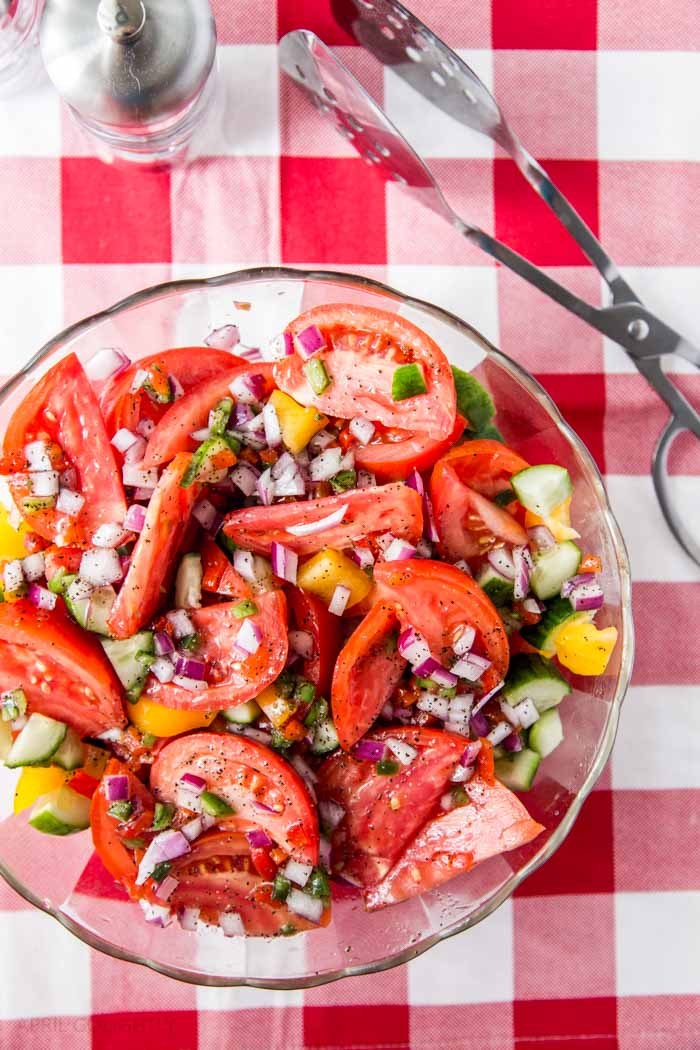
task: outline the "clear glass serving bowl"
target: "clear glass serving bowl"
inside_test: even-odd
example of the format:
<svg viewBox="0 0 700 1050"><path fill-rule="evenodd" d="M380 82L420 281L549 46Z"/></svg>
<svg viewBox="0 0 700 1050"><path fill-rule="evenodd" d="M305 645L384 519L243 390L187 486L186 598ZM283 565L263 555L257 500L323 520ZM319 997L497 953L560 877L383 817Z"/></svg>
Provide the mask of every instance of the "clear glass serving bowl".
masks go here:
<svg viewBox="0 0 700 1050"><path fill-rule="evenodd" d="M261 346L302 310L316 304L349 301L400 313L434 336L453 363L470 370L490 389L497 406L497 422L507 441L532 462L554 461L568 467L574 482L573 519L582 536L583 548L603 557L606 604L598 622L617 625L620 641L605 676L573 679L573 692L560 708L565 728L565 742L543 762L526 802L532 814L547 830L530 845L486 862L437 891L369 915L356 895L343 892L336 900L330 927L284 939L224 938L220 931L184 932L176 922L162 930L144 922L139 907L126 901L95 862L89 832L62 839L42 835L27 825L27 813L8 817L0 826L0 872L25 899L50 914L92 947L192 983L223 986L248 985L283 989L307 987L349 975L375 971L407 961L448 936L463 932L463 966L479 966L479 958L471 954L468 930L505 901L528 875L546 861L563 841L610 754L633 659L630 575L625 547L593 459L537 381L458 317L370 280L344 274L261 267L204 280L182 280L143 290L65 330L44 346L26 367L0 390L0 433L28 388L63 355L74 351L84 363L100 348L116 345L134 360L162 348L199 345L211 330L229 322L239 325L244 345Z"/></svg>

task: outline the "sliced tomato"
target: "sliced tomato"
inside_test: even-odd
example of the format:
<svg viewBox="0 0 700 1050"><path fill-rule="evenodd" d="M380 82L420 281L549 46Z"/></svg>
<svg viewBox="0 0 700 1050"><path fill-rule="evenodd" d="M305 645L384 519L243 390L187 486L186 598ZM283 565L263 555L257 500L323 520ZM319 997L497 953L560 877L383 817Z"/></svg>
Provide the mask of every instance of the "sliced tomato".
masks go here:
<svg viewBox="0 0 700 1050"><path fill-rule="evenodd" d="M253 593L250 584L236 571L224 552L208 535L203 540L200 548L203 569L202 590L241 600L251 598Z"/></svg>
<svg viewBox="0 0 700 1050"><path fill-rule="evenodd" d="M354 445L356 467L372 472L380 482L405 480L414 468L420 472L430 469L440 457L446 453L463 434L466 424L464 418L458 414L452 431L447 438L435 439L425 434L402 431L383 432L378 429L374 439L367 445Z"/></svg>
<svg viewBox="0 0 700 1050"><path fill-rule="evenodd" d="M150 784L155 797L163 801L176 801L178 785L181 778L187 772L200 776L206 781L208 789L222 798L234 809L237 818L257 823L288 853L302 863L318 863L319 838L318 823L314 806L305 783L293 767L270 748L244 736L207 731L175 738L160 750L152 766Z"/></svg>
<svg viewBox="0 0 700 1050"><path fill-rule="evenodd" d="M223 531L243 548L260 553L269 553L273 541L279 542L302 555L313 553L327 547L343 550L373 534L391 531L394 536L415 544L421 535L423 526L421 497L414 489L399 483L369 489L352 490L342 494L292 503L253 507L231 512L226 519ZM288 527L317 522L342 507L346 508L342 521L305 536L297 536L288 531Z"/></svg>
<svg viewBox="0 0 700 1050"><path fill-rule="evenodd" d="M339 752L326 760L319 770L318 793L321 798L331 799L343 807L346 815L333 836L334 856L339 856L343 866L341 871L366 886L380 882L398 859L404 848L434 811L465 748L465 738L442 730L410 726L394 726L370 732L367 739L380 741L395 738L415 748L418 754L409 765L400 767L396 774L379 775L374 762L356 759L352 754Z"/></svg>
<svg viewBox="0 0 700 1050"><path fill-rule="evenodd" d="M395 602L401 607L400 618L403 626L411 625L424 636L434 657L449 663L454 656L452 646L458 629L467 624L476 629L474 651L490 660L492 665L482 676L481 683L485 692L493 688L506 676L509 660L508 639L501 619L493 603L473 579L451 565L427 559L413 559L406 562L384 562L376 565L374 575L378 595Z"/></svg>
<svg viewBox="0 0 700 1050"><path fill-rule="evenodd" d="M209 412L219 401L230 395L230 384L238 377L245 375L262 375L265 381L264 397L273 390L272 365L262 362L252 364L236 358L238 364L201 382L169 407L150 436L144 459L145 466L161 465L171 460L177 452L194 450L196 443L191 437L191 433L207 426Z"/></svg>
<svg viewBox="0 0 700 1050"><path fill-rule="evenodd" d="M253 600L259 612L248 619L259 627L262 637L259 647L255 653L243 659L235 654L234 643L244 621L234 615L238 602L215 604L188 612L199 639L198 656L208 664L206 676L209 686L206 691L192 692L171 683L164 684L151 677L143 695L167 707L192 710L213 711L240 704L258 695L279 676L285 666L288 652L286 602L283 591L272 591L255 595Z"/></svg>
<svg viewBox="0 0 700 1050"><path fill-rule="evenodd" d="M329 347L316 355L323 363L330 380L329 386L320 394L315 394L307 380L302 358L296 353L275 363L274 374L277 385L301 404L314 406L327 415L348 419L360 416L383 425L424 433L435 439L447 438L453 430L456 411L455 385L448 360L438 345L426 334L409 321L396 314L374 308L348 304L331 304L314 307L297 318L287 327L293 338L310 326L319 327ZM427 390L422 394L397 401L392 399L392 380L397 366L413 363L421 366Z"/></svg>
<svg viewBox="0 0 700 1050"><path fill-rule="evenodd" d="M374 910L429 891L491 857L522 846L534 839L545 829L530 817L524 805L508 788L498 782L490 783L478 775L464 785L470 802L433 818L422 828L384 879L365 894L368 909Z"/></svg>
<svg viewBox="0 0 700 1050"><path fill-rule="evenodd" d="M314 648L313 656L303 661L302 668L303 676L314 684L319 695L327 695L330 688L333 671L341 642L340 619L329 612L325 603L319 598L296 587L290 587L287 593L290 608L296 628L311 634Z"/></svg>
<svg viewBox="0 0 700 1050"><path fill-rule="evenodd" d="M527 534L522 526L508 510L493 503L492 498L509 487L510 477L530 465L515 452L499 442L487 438L466 442L452 449L435 464L430 482L430 493L442 553L453 560L474 557L484 553L499 541L515 545L527 544Z"/></svg>
<svg viewBox="0 0 700 1050"><path fill-rule="evenodd" d="M126 722L121 696L121 687L96 637L80 629L62 609L62 603L52 611L38 610L25 598L15 602L0 604L0 692L21 687L27 699L29 712L35 711L71 725L82 736L96 736L109 729L123 727Z"/></svg>
<svg viewBox="0 0 700 1050"><path fill-rule="evenodd" d="M389 700L400 680L407 663L395 647L399 624L396 605L379 601L371 610L352 634L339 654L333 677L331 697L333 719L342 749L348 750L370 729L385 703Z"/></svg>
<svg viewBox="0 0 700 1050"><path fill-rule="evenodd" d="M108 620L109 631L117 638L129 638L150 621L163 601L169 580L176 567L175 562L189 525L192 508L199 497L200 486L195 484L183 489L180 484L191 459L190 454L181 454L176 457L163 473L149 502L144 526L133 550L128 571Z"/></svg>
<svg viewBox="0 0 700 1050"><path fill-rule="evenodd" d="M6 430L4 441L5 469L13 471L10 486L18 509L33 530L45 539L54 540L60 536L63 542L88 541L101 524L123 522L127 508L120 474L93 389L75 354L69 354L44 375L15 410ZM29 513L23 510L23 498L33 494L27 473L24 448L27 443L39 439L53 441L60 447L62 458L58 468L69 465L77 470L79 490L86 500L75 520L52 508Z"/></svg>
<svg viewBox="0 0 700 1050"><path fill-rule="evenodd" d="M136 839L152 827L154 812L154 801L150 792L128 767L116 759L111 759L105 768L104 776L123 775L129 779L129 799L135 803L132 818L122 824L108 813L110 804L101 788L93 794L90 809L90 820L93 844L105 868L133 897L146 896L148 891L135 885L137 866L133 852L123 844L123 840Z"/></svg>
<svg viewBox="0 0 700 1050"><path fill-rule="evenodd" d="M168 350L142 358L136 362L128 369L106 383L100 395L100 405L110 437L122 426L134 431L142 417L156 421L162 417L169 408L169 404L156 404L142 389L133 394L130 389L138 370L146 370L155 365L165 375L175 376L185 392L202 382L244 361L228 351L205 347L184 347Z"/></svg>

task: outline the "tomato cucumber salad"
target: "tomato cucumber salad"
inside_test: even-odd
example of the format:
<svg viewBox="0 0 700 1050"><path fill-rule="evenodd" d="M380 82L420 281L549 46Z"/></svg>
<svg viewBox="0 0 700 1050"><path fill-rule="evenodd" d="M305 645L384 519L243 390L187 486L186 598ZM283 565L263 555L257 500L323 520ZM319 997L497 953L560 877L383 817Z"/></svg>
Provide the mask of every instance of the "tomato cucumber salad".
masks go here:
<svg viewBox="0 0 700 1050"><path fill-rule="evenodd" d="M487 858L526 844L545 830L528 812L526 791L564 735L558 707L571 691L569 675L603 675L616 642L616 628L595 626L604 598L597 554L584 549L570 519L572 480L557 463L530 463L502 441L490 396L474 377L450 365L437 343L407 319L376 309L338 303L316 307L299 316L262 352L241 347L235 325L214 330L201 346L165 350L133 362L120 350L102 349L84 366L70 353L46 372L16 409L4 435L2 468L8 501L0 525L2 601L0 605L0 758L19 774L14 806L38 832L60 835L89 830L102 864L154 924L216 925L227 935L287 935L329 924L334 894L361 894L368 909L378 909L440 886Z"/></svg>

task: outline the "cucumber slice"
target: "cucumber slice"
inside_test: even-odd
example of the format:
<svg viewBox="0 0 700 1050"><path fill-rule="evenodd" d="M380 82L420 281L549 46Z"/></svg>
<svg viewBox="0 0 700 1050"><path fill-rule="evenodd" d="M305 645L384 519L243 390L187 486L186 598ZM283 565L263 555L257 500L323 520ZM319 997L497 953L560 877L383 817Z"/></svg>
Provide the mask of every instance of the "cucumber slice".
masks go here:
<svg viewBox="0 0 700 1050"><path fill-rule="evenodd" d="M229 421L230 416L233 408L233 399L228 397L221 400L211 411L209 415L209 430L211 436L223 436Z"/></svg>
<svg viewBox="0 0 700 1050"><path fill-rule="evenodd" d="M476 581L496 605L506 605L514 600L514 582L504 577L487 562L481 569Z"/></svg>
<svg viewBox="0 0 700 1050"><path fill-rule="evenodd" d="M455 383L457 402L457 409L460 415L466 419L470 428L475 431L481 431L489 425L495 414L495 408L494 403L490 395L474 376L453 365L451 367Z"/></svg>
<svg viewBox="0 0 700 1050"><path fill-rule="evenodd" d="M528 748L523 748L522 750L508 757L499 758L495 763L495 774L498 780L513 791L525 791L530 789L541 760L540 755Z"/></svg>
<svg viewBox="0 0 700 1050"><path fill-rule="evenodd" d="M324 754L334 750L339 746L338 736L333 722L330 719L319 723L315 726L311 749L314 754Z"/></svg>
<svg viewBox="0 0 700 1050"><path fill-rule="evenodd" d="M225 452L230 455L231 450L227 440L223 437L218 436L207 439L197 448L179 485L184 488L190 487L195 480L204 483L220 480L228 471L214 466L215 458Z"/></svg>
<svg viewBox="0 0 700 1050"><path fill-rule="evenodd" d="M544 759L555 750L563 740L564 736L560 715L556 708L551 708L545 712L531 728L529 733L528 742L529 747Z"/></svg>
<svg viewBox="0 0 700 1050"><path fill-rule="evenodd" d="M534 568L530 577L530 585L536 596L542 600L551 598L558 594L564 581L575 575L577 571L582 557L580 549L573 541L569 540L537 553L534 558Z"/></svg>
<svg viewBox="0 0 700 1050"><path fill-rule="evenodd" d="M520 502L525 508L542 517L548 516L572 494L572 482L568 471L562 467L551 463L527 468L515 474L511 479L511 484Z"/></svg>
<svg viewBox="0 0 700 1050"><path fill-rule="evenodd" d="M56 503L56 496L27 496L22 499L22 507L25 513L31 514L45 510L54 508Z"/></svg>
<svg viewBox="0 0 700 1050"><path fill-rule="evenodd" d="M101 644L127 694L127 699L134 703L139 697L144 687L154 655L154 646L153 633L149 631L142 631L130 638L122 640L102 639Z"/></svg>
<svg viewBox="0 0 700 1050"><path fill-rule="evenodd" d="M72 599L65 593L64 598L68 611L73 618L81 627L86 628L90 598Z"/></svg>
<svg viewBox="0 0 700 1050"><path fill-rule="evenodd" d="M86 618L84 626L90 631L109 637L110 632L107 623L117 596L113 586L107 585L96 589L91 595L88 601Z"/></svg>
<svg viewBox="0 0 700 1050"><path fill-rule="evenodd" d="M90 825L89 813L90 809L90 799L86 798L65 784L61 787L38 798L29 816L29 824L37 830L48 834L64 836L87 829Z"/></svg>
<svg viewBox="0 0 700 1050"><path fill-rule="evenodd" d="M235 724L242 725L251 725L262 713L260 708L254 700L250 700L236 706L227 708L220 712L226 720Z"/></svg>
<svg viewBox="0 0 700 1050"><path fill-rule="evenodd" d="M5 761L6 766L13 768L47 764L58 750L67 734L67 725L36 712L31 714L26 724L14 742Z"/></svg>
<svg viewBox="0 0 700 1050"><path fill-rule="evenodd" d="M51 763L69 771L75 770L83 765L85 753L85 749L79 736L71 727L68 727L66 734L61 744L51 758Z"/></svg>
<svg viewBox="0 0 700 1050"><path fill-rule="evenodd" d="M11 750L13 743L13 739L11 729L9 722L4 721L0 721L0 761L5 762Z"/></svg>
<svg viewBox="0 0 700 1050"><path fill-rule="evenodd" d="M189 553L182 558L178 568L175 585L175 607L184 609L201 607L201 594L203 573L201 555L197 553Z"/></svg>
<svg viewBox="0 0 700 1050"><path fill-rule="evenodd" d="M567 598L557 597L549 602L539 623L521 628L521 635L527 642L546 654L553 655L555 651L555 644L556 634L565 624L578 620L592 621L594 615L593 611L576 612Z"/></svg>
<svg viewBox="0 0 700 1050"><path fill-rule="evenodd" d="M539 712L543 712L558 705L571 691L571 686L552 663L537 654L516 654L511 661L507 678L501 695L512 707L527 698L533 700Z"/></svg>

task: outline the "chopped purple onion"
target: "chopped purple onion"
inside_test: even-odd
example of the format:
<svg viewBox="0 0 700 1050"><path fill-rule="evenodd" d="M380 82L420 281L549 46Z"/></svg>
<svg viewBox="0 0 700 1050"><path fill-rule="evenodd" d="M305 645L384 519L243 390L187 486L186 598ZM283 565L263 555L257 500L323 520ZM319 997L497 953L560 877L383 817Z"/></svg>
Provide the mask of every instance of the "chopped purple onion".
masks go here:
<svg viewBox="0 0 700 1050"><path fill-rule="evenodd" d="M517 752L523 749L523 743L520 734L516 732L512 732L502 740L501 745L507 752Z"/></svg>
<svg viewBox="0 0 700 1050"><path fill-rule="evenodd" d="M146 520L146 512L145 508L139 505L134 504L129 507L124 522L124 529L127 531L140 533L144 528Z"/></svg>
<svg viewBox="0 0 700 1050"><path fill-rule="evenodd" d="M249 616L243 622L238 632L235 643L237 647L245 652L246 656L256 653L262 641L262 632L258 624Z"/></svg>
<svg viewBox="0 0 700 1050"><path fill-rule="evenodd" d="M123 774L118 774L105 777L102 782L102 789L105 797L109 802L122 801L128 801L130 796L128 775Z"/></svg>
<svg viewBox="0 0 700 1050"><path fill-rule="evenodd" d="M37 582L33 582L29 585L28 594L28 599L35 608L42 610L51 610L55 608L57 600L57 595L46 588L42 587Z"/></svg>
<svg viewBox="0 0 700 1050"><path fill-rule="evenodd" d="M353 755L360 760L375 762L381 760L385 754L386 746L383 741L377 741L369 739L362 739L353 748Z"/></svg>
<svg viewBox="0 0 700 1050"><path fill-rule="evenodd" d="M206 788L206 781L201 777L195 774L190 773L186 773L179 779L179 785L194 794L199 796Z"/></svg>
<svg viewBox="0 0 700 1050"><path fill-rule="evenodd" d="M274 540L271 545L271 560L273 573L281 579L283 579L295 585L297 579L298 559L297 553L284 545Z"/></svg>
<svg viewBox="0 0 700 1050"><path fill-rule="evenodd" d="M295 536L302 536L315 534L342 522L347 511L347 504L343 504L327 515L315 521L294 525L288 526L286 531Z"/></svg>
<svg viewBox="0 0 700 1050"><path fill-rule="evenodd" d="M472 713L470 721L470 727L475 736L480 737L485 737L489 731L489 723L485 715L480 710Z"/></svg>
<svg viewBox="0 0 700 1050"><path fill-rule="evenodd" d="M412 488L422 496L425 492L425 486L422 477L415 467L413 468L409 476L406 480L406 485Z"/></svg>
<svg viewBox="0 0 700 1050"><path fill-rule="evenodd" d="M303 359L307 360L320 350L326 346L326 341L320 330L317 326L311 325L296 335L296 343L299 354Z"/></svg>
<svg viewBox="0 0 700 1050"><path fill-rule="evenodd" d="M427 642L421 634L414 628L409 626L400 633L397 645L399 653L413 666L421 665L431 659L430 649Z"/></svg>
<svg viewBox="0 0 700 1050"><path fill-rule="evenodd" d="M556 546L556 540L548 528L544 526L536 526L527 530L529 536L533 541L539 550L545 550Z"/></svg>
<svg viewBox="0 0 700 1050"><path fill-rule="evenodd" d="M251 847L256 848L261 848L265 849L270 847L273 845L273 841L266 831L260 828L255 828L245 833L247 840Z"/></svg>
<svg viewBox="0 0 700 1050"><path fill-rule="evenodd" d="M240 335L238 327L232 324L227 324L210 332L204 341L206 345L218 349L229 350L236 346L240 341Z"/></svg>
<svg viewBox="0 0 700 1050"><path fill-rule="evenodd" d="M183 654L178 654L175 663L175 674L199 681L204 680L207 666L205 662Z"/></svg>
<svg viewBox="0 0 700 1050"><path fill-rule="evenodd" d="M487 559L491 567L507 580L515 580L516 571L514 561L512 555L504 548L491 549L487 554Z"/></svg>
<svg viewBox="0 0 700 1050"><path fill-rule="evenodd" d="M597 582L580 584L573 589L569 595L569 600L574 610L578 612L600 609L604 603L604 594L602 589Z"/></svg>

